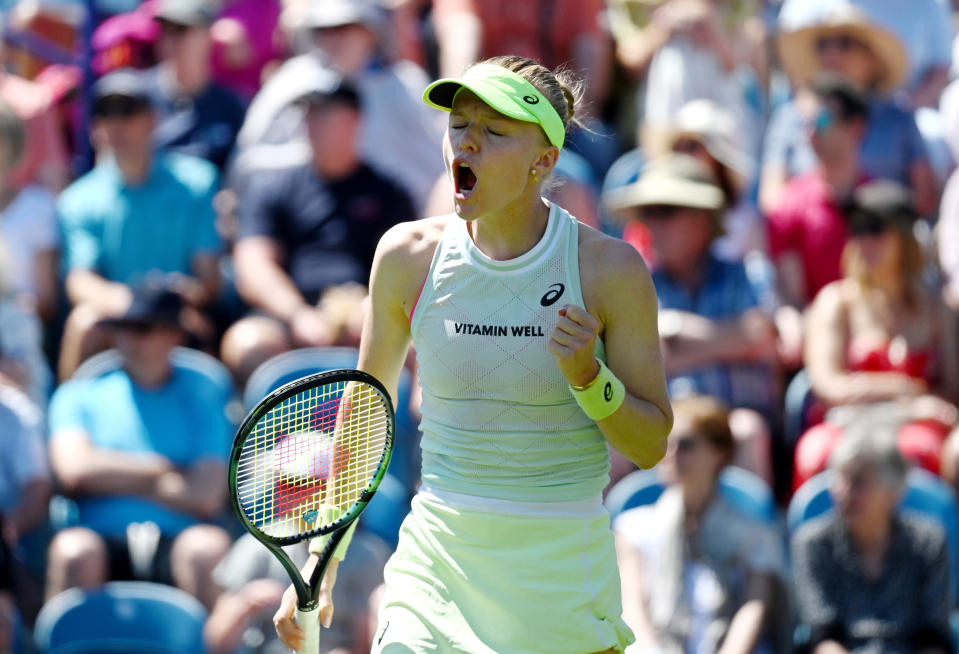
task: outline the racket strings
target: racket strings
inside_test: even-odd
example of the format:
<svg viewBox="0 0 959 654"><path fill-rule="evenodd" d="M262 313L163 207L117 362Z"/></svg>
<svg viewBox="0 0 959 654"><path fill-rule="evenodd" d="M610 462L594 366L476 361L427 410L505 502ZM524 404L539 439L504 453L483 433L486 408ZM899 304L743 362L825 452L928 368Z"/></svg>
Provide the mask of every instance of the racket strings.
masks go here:
<svg viewBox="0 0 959 654"><path fill-rule="evenodd" d="M382 462L391 434L387 401L376 388L360 382L341 382L308 389L285 400L271 409L261 418L245 441L239 457L236 488L240 506L254 526L271 537L288 538L323 532L343 518L361 498L373 480Z"/></svg>

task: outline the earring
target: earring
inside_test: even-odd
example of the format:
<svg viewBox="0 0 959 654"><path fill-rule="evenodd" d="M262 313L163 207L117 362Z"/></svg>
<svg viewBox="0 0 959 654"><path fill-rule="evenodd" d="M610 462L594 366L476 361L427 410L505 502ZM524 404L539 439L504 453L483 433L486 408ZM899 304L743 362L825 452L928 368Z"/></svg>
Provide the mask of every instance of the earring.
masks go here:
<svg viewBox="0 0 959 654"><path fill-rule="evenodd" d="M537 170L534 168L533 167L530 171L530 172L534 179L538 178L537 177Z"/></svg>

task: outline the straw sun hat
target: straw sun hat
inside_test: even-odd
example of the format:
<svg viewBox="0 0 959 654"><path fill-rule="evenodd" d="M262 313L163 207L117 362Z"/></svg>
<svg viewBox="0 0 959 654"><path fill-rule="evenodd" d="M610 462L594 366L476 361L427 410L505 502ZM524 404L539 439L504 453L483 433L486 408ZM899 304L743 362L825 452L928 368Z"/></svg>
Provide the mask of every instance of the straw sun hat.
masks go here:
<svg viewBox="0 0 959 654"><path fill-rule="evenodd" d="M833 9L821 22L792 31L781 33L778 42L779 52L783 67L791 78L797 83L807 83L822 69L816 50L816 43L819 38L836 34L847 34L866 45L876 57L881 68L877 85L878 91L887 92L899 85L905 77L908 70L908 54L901 40L892 32L877 24L861 9L849 3L843 3Z"/></svg>

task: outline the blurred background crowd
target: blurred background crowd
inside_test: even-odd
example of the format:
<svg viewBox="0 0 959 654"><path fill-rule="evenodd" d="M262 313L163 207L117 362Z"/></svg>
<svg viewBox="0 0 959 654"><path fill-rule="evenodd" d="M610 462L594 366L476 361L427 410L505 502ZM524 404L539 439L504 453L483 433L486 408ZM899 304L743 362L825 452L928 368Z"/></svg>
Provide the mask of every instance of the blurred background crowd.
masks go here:
<svg viewBox="0 0 959 654"><path fill-rule="evenodd" d="M245 535L228 508L226 470L233 431L246 410L273 387L308 371L354 365L372 255L380 235L393 224L453 209L440 148L446 118L419 99L427 83L493 54L519 54L576 71L585 81L584 119L567 141L549 194L581 221L634 245L651 268L658 296L660 334L676 421L666 459L652 471L640 471L614 453L607 501L617 538L627 621L637 634L636 652L793 651L952 652L959 580L959 59L954 0L4 0L0 87L0 653L47 651L71 589L98 590L106 581L133 580L175 591L196 607L197 641L178 652L281 652L269 622L287 580L265 549ZM397 457L340 570L334 627L324 634L324 651L368 652L381 572L417 484L417 372L412 354L401 384Z"/></svg>

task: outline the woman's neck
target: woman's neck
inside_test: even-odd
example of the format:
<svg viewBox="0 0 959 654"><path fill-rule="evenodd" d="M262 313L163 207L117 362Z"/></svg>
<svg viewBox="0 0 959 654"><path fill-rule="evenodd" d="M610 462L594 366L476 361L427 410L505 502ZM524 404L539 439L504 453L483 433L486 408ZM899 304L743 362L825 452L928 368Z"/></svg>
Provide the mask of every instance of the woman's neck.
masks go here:
<svg viewBox="0 0 959 654"><path fill-rule="evenodd" d="M533 203L517 203L469 222L467 228L474 243L483 253L495 260L507 260L516 258L529 251L539 242L546 230L550 211L549 205L538 195Z"/></svg>

